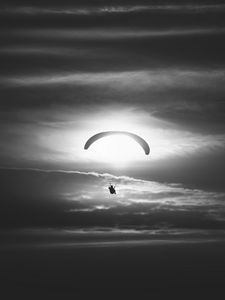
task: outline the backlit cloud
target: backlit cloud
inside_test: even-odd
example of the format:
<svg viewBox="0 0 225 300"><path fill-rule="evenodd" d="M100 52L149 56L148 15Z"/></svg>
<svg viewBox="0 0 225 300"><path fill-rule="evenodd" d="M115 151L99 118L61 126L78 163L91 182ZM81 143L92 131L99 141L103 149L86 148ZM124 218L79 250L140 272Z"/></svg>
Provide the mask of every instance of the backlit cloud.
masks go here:
<svg viewBox="0 0 225 300"><path fill-rule="evenodd" d="M24 221L29 220L34 207L36 213L35 222L42 223L46 225L49 221L56 225L62 222L66 225L82 226L85 222L87 226L123 226L125 225L134 228L138 225L150 228L170 227L187 228L223 228L225 216L224 193L213 192L197 189L188 188L180 184L175 184L163 183L124 176L118 176L106 173L75 171L58 170L22 169L0 169L5 184L8 179L14 185L14 180L18 183L25 181L30 187L24 192L22 183L20 191L7 191L4 196L1 205L1 212L8 216L8 213L17 220L23 213L24 217ZM107 188L109 181L116 185L117 195L110 195ZM29 207L28 211L23 210L24 205ZM6 204L10 202L10 207Z"/></svg>

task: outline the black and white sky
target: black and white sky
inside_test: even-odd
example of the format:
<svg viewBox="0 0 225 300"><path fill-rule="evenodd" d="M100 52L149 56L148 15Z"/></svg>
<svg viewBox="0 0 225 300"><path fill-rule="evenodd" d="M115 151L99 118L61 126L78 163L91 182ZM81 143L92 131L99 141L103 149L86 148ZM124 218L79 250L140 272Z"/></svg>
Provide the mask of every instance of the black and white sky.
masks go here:
<svg viewBox="0 0 225 300"><path fill-rule="evenodd" d="M225 4L221 1L86 1L21 1L1 1L0 14L0 66L0 168L1 180L0 221L2 227L57 226L150 228L201 229L225 229L225 107L224 103L225 87ZM122 130L134 132L147 140L151 149L150 156L144 156L136 144L119 146L120 140L113 139L100 142L87 151L83 149L85 141L93 134L107 130ZM118 193L116 197L109 196L107 188L109 181L117 184ZM115 144L119 148L113 150Z"/></svg>

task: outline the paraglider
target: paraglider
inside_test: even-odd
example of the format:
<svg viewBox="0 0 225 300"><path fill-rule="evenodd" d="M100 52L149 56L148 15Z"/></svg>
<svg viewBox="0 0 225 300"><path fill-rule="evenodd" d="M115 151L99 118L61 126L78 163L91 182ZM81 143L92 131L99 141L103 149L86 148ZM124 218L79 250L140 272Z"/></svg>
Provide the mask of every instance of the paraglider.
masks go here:
<svg viewBox="0 0 225 300"><path fill-rule="evenodd" d="M111 135L124 135L128 136L133 139L141 146L144 151L144 153L148 156L150 152L150 148L147 142L141 137L133 133L132 133L125 131L104 131L106 132L101 132L94 135L88 139L84 146L85 151L86 150L96 141L104 137ZM110 184L108 187L110 194L116 194L115 185L113 186L110 182Z"/></svg>
<svg viewBox="0 0 225 300"><path fill-rule="evenodd" d="M130 137L136 141L143 149L146 155L148 155L150 152L150 148L148 144L144 139L137 135L136 134L124 131L104 131L106 132L101 132L97 134L96 134L89 138L85 144L84 149L88 149L94 142L101 138L111 135L125 135Z"/></svg>
<svg viewBox="0 0 225 300"><path fill-rule="evenodd" d="M115 185L114 187L111 183L110 186L108 188L110 192L110 194L116 194Z"/></svg>

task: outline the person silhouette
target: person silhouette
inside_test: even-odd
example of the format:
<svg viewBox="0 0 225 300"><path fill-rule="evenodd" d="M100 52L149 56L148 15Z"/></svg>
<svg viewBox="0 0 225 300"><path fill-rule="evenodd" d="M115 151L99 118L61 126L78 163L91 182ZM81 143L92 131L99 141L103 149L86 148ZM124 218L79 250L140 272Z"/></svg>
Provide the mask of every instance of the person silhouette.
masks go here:
<svg viewBox="0 0 225 300"><path fill-rule="evenodd" d="M116 194L115 186L111 185L108 187L108 188L111 194Z"/></svg>

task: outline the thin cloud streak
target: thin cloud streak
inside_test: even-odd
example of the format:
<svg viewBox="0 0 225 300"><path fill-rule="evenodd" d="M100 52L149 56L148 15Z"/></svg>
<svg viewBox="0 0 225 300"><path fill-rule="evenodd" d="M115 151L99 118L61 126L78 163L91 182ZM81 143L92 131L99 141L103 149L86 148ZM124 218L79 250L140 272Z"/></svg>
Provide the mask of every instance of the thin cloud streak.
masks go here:
<svg viewBox="0 0 225 300"><path fill-rule="evenodd" d="M152 87L157 86L161 88L165 87L166 88L176 86L191 87L205 85L209 86L214 84L218 85L224 81L225 70L221 69L207 70L186 70L172 69L161 69L152 71L150 70L140 70L116 72L101 72L71 73L57 74L53 73L48 75L36 76L35 75L12 77L5 77L1 78L2 83L11 86L24 86L47 85L63 84L92 85L108 85L127 88L129 86L132 90L132 87L136 89L138 87L142 89L144 87Z"/></svg>
<svg viewBox="0 0 225 300"><path fill-rule="evenodd" d="M216 27L206 27L184 28L158 29L133 29L125 28L103 29L105 28L99 29L100 28L93 29L89 28L85 29L47 29L49 28L41 29L11 30L7 32L7 36L13 38L18 36L28 38L40 38L50 40L58 39L65 40L75 40L73 39L82 40L105 40L128 39L146 38L157 37L164 37L202 35L221 34L225 34L225 27L219 27L221 28ZM4 33L0 34L4 37Z"/></svg>
<svg viewBox="0 0 225 300"><path fill-rule="evenodd" d="M107 173L89 172L82 171L76 170L72 170L54 169L48 169L30 168L18 168L14 167L8 168L0 167L0 170L6 170L25 171L31 171L43 173L53 173L72 174L77 174L82 175L93 176L99 178L115 179L119 180L119 179L123 180L127 180L137 182L149 182L141 179L138 179L127 176L118 176Z"/></svg>
<svg viewBox="0 0 225 300"><path fill-rule="evenodd" d="M61 247L65 248L90 247L107 247L114 246L119 247L130 246L153 245L179 244L183 243L187 244L192 243L208 243L216 241L224 241L224 230L184 229L178 229L168 228L156 229L130 228L104 227L75 228L71 228L64 229L46 228L38 229L28 228L24 229L5 231L6 230L0 231L1 238L5 241L5 244L0 246L2 249L9 248L26 248L30 247L35 248L53 247L56 248ZM10 236L11 240L10 242L6 242L5 240L6 236ZM17 239L13 242L12 242L15 236L20 238L19 244Z"/></svg>
<svg viewBox="0 0 225 300"><path fill-rule="evenodd" d="M38 46L39 47L31 46L15 46L11 47L6 47L0 48L0 54L5 55L43 55L47 55L68 56L80 56L91 55L93 51L86 49L82 48L80 49L65 47L60 46L56 47L52 47L50 46L46 47L42 47ZM97 56L97 53L95 53L95 56ZM102 57L102 52L101 55Z"/></svg>
<svg viewBox="0 0 225 300"><path fill-rule="evenodd" d="M8 14L31 15L64 15L85 16L115 14L119 15L122 14L136 13L149 12L156 12L179 13L199 13L216 12L220 12L225 10L225 4L197 4L179 5L175 4L165 5L155 5L129 5L125 6L123 5L117 6L113 6L81 7L60 7L62 8L46 7L25 6L19 7L18 6L12 7L7 7L0 10L0 14Z"/></svg>

